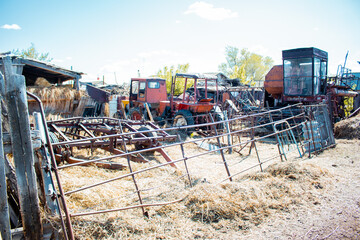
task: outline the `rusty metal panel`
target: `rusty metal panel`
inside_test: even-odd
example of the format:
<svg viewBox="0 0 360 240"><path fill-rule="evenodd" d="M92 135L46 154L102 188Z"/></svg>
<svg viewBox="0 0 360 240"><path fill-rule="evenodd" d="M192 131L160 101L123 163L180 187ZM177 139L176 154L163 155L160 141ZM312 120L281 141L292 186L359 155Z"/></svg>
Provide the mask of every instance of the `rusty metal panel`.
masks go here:
<svg viewBox="0 0 360 240"><path fill-rule="evenodd" d="M147 79L146 98L146 102L151 104L152 103L158 103L161 101L165 101L167 100L167 96L166 81L161 79L151 80L153 79Z"/></svg>
<svg viewBox="0 0 360 240"><path fill-rule="evenodd" d="M108 101L108 99L109 93L96 87L90 85L86 85L87 93L88 91L89 96L95 100L99 103L104 103Z"/></svg>

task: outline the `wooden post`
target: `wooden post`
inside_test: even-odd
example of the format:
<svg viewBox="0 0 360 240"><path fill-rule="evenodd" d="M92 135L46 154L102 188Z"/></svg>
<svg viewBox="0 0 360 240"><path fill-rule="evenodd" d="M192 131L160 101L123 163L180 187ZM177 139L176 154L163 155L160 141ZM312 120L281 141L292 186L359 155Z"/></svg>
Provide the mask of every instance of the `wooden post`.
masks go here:
<svg viewBox="0 0 360 240"><path fill-rule="evenodd" d="M78 92L80 89L80 81L78 80L82 77L76 77L74 80L75 84L75 88Z"/></svg>
<svg viewBox="0 0 360 240"><path fill-rule="evenodd" d="M7 193L7 189L5 173L5 162L3 145L2 132L2 125L1 110L1 106L0 108L0 234L0 239L11 239L11 231L9 213L8 198ZM0 85L3 86L3 84L4 80L2 75L0 72L0 80L1 84ZM0 96L0 105L2 100L2 96Z"/></svg>
<svg viewBox="0 0 360 240"><path fill-rule="evenodd" d="M150 121L153 122L154 122L154 120L151 112L149 107L147 103L143 104L145 105L149 118Z"/></svg>
<svg viewBox="0 0 360 240"><path fill-rule="evenodd" d="M1 73L0 71L0 93L3 98L5 95L5 81L4 77Z"/></svg>
<svg viewBox="0 0 360 240"><path fill-rule="evenodd" d="M42 228L38 196L36 176L34 166L34 159L31 138L27 102L25 81L25 77L21 75L13 74L10 73L10 78L6 78L6 98L8 106L11 106L8 110L10 125L10 130L12 143L13 153L17 179L22 220L26 239L42 239ZM12 64L10 58L4 59L4 65ZM5 65L5 69L11 69L11 67Z"/></svg>

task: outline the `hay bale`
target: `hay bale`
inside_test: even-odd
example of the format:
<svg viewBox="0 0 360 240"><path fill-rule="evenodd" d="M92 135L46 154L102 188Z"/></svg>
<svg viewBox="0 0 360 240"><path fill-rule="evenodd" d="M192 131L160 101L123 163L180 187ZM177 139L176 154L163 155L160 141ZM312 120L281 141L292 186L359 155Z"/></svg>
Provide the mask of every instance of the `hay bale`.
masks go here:
<svg viewBox="0 0 360 240"><path fill-rule="evenodd" d="M110 110L109 103L106 102L104 105L104 107L103 112L105 117L110 117Z"/></svg>
<svg viewBox="0 0 360 240"><path fill-rule="evenodd" d="M353 139L360 139L360 113L355 116L347 119L345 119L335 124L334 133L334 134L336 138Z"/></svg>
<svg viewBox="0 0 360 240"><path fill-rule="evenodd" d="M35 86L48 87L52 86L52 84L48 82L45 78L41 77L38 77L35 82L34 84Z"/></svg>
<svg viewBox="0 0 360 240"><path fill-rule="evenodd" d="M34 94L40 98L43 104L45 113L48 114L61 114L72 115L74 109L78 104L81 98L86 95L86 91L78 91L73 89L69 86L53 86L52 87L50 83L50 87L38 86L28 87L26 90ZM43 80L39 80L39 84L44 84ZM31 108L31 106L28 107Z"/></svg>

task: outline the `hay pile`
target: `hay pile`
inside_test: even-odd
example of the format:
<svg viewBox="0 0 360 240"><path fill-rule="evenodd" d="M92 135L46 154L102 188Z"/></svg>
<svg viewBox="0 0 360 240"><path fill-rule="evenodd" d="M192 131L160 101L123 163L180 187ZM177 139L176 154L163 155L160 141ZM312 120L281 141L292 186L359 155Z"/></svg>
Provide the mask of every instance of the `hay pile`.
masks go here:
<svg viewBox="0 0 360 240"><path fill-rule="evenodd" d="M327 184L326 177L330 175L327 171L310 164L280 163L270 166L265 172L248 175L235 182L217 185L199 181L197 185L192 188L174 193L170 196L163 195L163 201L171 200L170 197L180 198L187 194L187 198L179 203L158 207L148 208L150 219L143 218L140 209L131 210L103 215L89 216L85 218L74 218L73 224L77 239L168 239L223 238L223 233L229 234L241 231L248 231L251 227L265 221L268 216L274 214L278 211L290 211L295 205L306 204L313 206L319 204L318 195L325 191ZM121 196L132 187L129 179L117 183L110 192L103 189L98 189L103 197L107 195L117 196L121 191ZM74 195L70 202L71 207L77 208L84 203L83 196ZM85 171L96 179L100 177L100 173L96 173L92 171ZM147 177L149 179L161 176L159 172ZM96 202L100 200L93 194L86 196L92 198ZM129 200L124 198L120 200L121 206ZM77 179L71 183L78 185L82 180ZM70 177L71 173L67 171L66 175ZM65 189L70 182L68 178ZM110 171L104 175L110 175Z"/></svg>
<svg viewBox="0 0 360 240"><path fill-rule="evenodd" d="M355 139L360 139L360 113L355 116L341 121L335 124L334 133L334 134L336 138Z"/></svg>
<svg viewBox="0 0 360 240"><path fill-rule="evenodd" d="M38 77L35 82L34 84L35 86L48 87L52 86L52 84L48 82L45 78L41 77Z"/></svg>
<svg viewBox="0 0 360 240"><path fill-rule="evenodd" d="M45 113L48 114L59 114L72 115L72 114L80 104L79 105L79 101L86 95L86 91L78 91L74 89L69 86L51 86L47 87L41 86L34 86L26 88L28 89L26 90L34 94L40 98L43 104ZM34 107L36 109L37 104L30 100L29 106L30 110Z"/></svg>
<svg viewBox="0 0 360 240"><path fill-rule="evenodd" d="M317 200L311 193L311 190L323 188L324 183L321 182L320 177L328 174L327 172L315 166L307 164L303 166L292 163L279 163L269 167L266 171L244 176L240 181L222 184L221 186L203 185L196 186L191 196L186 200L185 204L191 212L193 220L210 223L218 223L222 220L235 220L237 227L245 228L248 223L257 225L263 221L265 217L269 215L272 210L281 210L288 211L290 205L302 203L304 200L316 204Z"/></svg>

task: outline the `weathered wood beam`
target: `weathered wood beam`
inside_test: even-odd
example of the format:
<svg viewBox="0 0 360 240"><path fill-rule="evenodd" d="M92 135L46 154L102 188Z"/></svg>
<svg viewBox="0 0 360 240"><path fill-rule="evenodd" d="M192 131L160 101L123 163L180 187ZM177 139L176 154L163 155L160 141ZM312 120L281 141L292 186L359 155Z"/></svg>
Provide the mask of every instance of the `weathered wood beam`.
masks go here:
<svg viewBox="0 0 360 240"><path fill-rule="evenodd" d="M80 89L80 81L79 81L81 77L82 76L77 76L74 80L74 87L78 92Z"/></svg>
<svg viewBox="0 0 360 240"><path fill-rule="evenodd" d="M42 239L42 227L40 213L38 194L36 176L34 166L34 160L29 120L28 111L26 91L25 80L24 76L20 75L14 74L11 68L11 59L6 56L3 60L6 69L10 69L9 73L5 72L6 79L6 98L8 106L12 106L8 110L12 142L17 144L12 144L16 174L17 179L22 220L26 239ZM10 75L10 79L6 77Z"/></svg>
<svg viewBox="0 0 360 240"><path fill-rule="evenodd" d="M4 239L11 239L11 229L10 225L9 208L8 204L7 187L6 180L5 165L5 161L3 145L2 136L2 128L1 107L0 110L0 228L1 238ZM4 80L1 74L0 75L0 81L3 82ZM0 102L2 98L0 95Z"/></svg>
<svg viewBox="0 0 360 240"><path fill-rule="evenodd" d="M3 136L2 142L3 140L4 153L7 154L12 153L12 145L10 133L4 132L3 131L2 138ZM31 137L33 150L35 150L39 149L42 145L39 131L35 130L32 130L31 133Z"/></svg>

